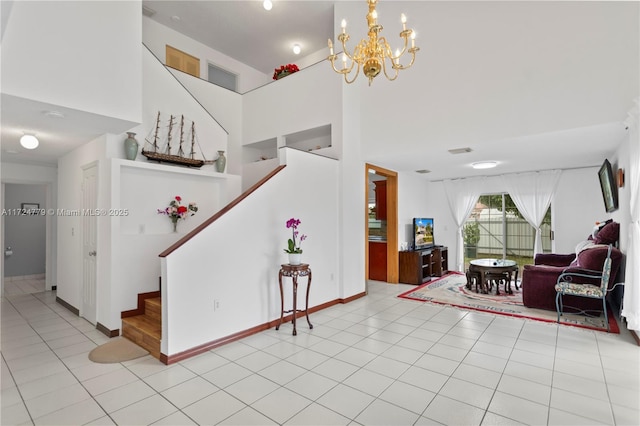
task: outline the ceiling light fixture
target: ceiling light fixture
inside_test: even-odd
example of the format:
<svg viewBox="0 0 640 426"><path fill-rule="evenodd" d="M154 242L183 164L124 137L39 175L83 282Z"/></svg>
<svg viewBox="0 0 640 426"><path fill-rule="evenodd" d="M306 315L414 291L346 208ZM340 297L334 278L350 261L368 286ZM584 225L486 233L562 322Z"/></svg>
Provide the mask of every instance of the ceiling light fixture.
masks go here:
<svg viewBox="0 0 640 426"><path fill-rule="evenodd" d="M301 46L297 43L293 45L293 53L297 55L300 54L301 50Z"/></svg>
<svg viewBox="0 0 640 426"><path fill-rule="evenodd" d="M273 5L271 1L269 0L264 0L263 2L263 6L265 10L270 11L272 9Z"/></svg>
<svg viewBox="0 0 640 426"><path fill-rule="evenodd" d="M474 169L487 169L496 167L498 163L495 161L484 161L480 162L476 162L471 164Z"/></svg>
<svg viewBox="0 0 640 426"><path fill-rule="evenodd" d="M31 150L37 148L39 144L39 140L33 135L29 134L24 134L20 139L20 143L25 149L29 149Z"/></svg>
<svg viewBox="0 0 640 426"><path fill-rule="evenodd" d="M350 84L356 80L361 68L371 84L374 78L382 71L389 81L396 80L399 70L409 69L414 64L415 54L420 48L415 47L415 30L406 28L406 16L401 13L401 20L403 29L399 36L405 41L402 50L396 50L395 56L385 37L378 37L383 27L377 23L376 0L368 0L369 12L366 17L368 24L368 40L363 38L354 49L352 54L348 53L346 43L350 37L346 30L346 20L342 19L342 32L337 39L343 44L342 69L336 69L335 62L338 56L334 53L332 40L328 40L330 54L327 59L331 62L332 67L335 72L343 75L346 83ZM407 50L411 55L411 62L407 65L400 64L400 58ZM386 61L389 60L393 74L388 75ZM355 64L358 65L352 80L348 78L351 73ZM411 37L411 47L408 49L408 41ZM347 66L348 59L352 62Z"/></svg>

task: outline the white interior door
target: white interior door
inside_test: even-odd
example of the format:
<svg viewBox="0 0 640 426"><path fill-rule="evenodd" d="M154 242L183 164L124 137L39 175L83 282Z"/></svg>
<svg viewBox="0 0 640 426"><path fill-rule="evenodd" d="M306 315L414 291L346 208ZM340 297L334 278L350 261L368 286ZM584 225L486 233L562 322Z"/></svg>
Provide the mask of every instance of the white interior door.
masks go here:
<svg viewBox="0 0 640 426"><path fill-rule="evenodd" d="M82 206L83 210L82 219L82 257L83 261L82 292L82 303L80 315L93 324L96 324L97 310L96 294L97 284L96 262L97 252L97 215L87 213L89 212L95 212L97 208L97 166L93 165L83 170L82 195Z"/></svg>

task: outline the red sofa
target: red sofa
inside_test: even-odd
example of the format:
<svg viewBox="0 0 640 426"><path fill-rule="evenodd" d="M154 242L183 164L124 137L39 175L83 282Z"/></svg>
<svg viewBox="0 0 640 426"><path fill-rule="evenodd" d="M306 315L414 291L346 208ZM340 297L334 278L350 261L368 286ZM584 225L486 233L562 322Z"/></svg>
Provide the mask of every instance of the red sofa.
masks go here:
<svg viewBox="0 0 640 426"><path fill-rule="evenodd" d="M598 234L589 241L580 245L578 254L539 254L535 256L534 265L527 265L523 266L522 283L522 292L523 304L527 307L556 311L555 300L556 296L555 285L560 274L566 270L589 270L601 272L608 249L608 245L617 242L619 233L619 224L612 222L604 227ZM602 312L602 300L568 296L564 296L563 301L565 312L577 312L584 311L591 313ZM612 288L616 282L622 258L622 252L614 246L611 253L612 267L608 288ZM598 280L593 283L599 285Z"/></svg>

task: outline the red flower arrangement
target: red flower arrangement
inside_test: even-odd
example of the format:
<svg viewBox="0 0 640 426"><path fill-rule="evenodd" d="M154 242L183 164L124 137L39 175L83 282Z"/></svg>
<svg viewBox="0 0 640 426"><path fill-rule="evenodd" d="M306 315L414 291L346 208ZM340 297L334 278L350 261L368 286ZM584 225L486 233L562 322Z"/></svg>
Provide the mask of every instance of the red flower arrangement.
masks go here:
<svg viewBox="0 0 640 426"><path fill-rule="evenodd" d="M284 65L279 68L274 69L274 72L273 79L276 80L292 73L299 71L299 69L297 65L293 64L286 64L288 65Z"/></svg>
<svg viewBox="0 0 640 426"><path fill-rule="evenodd" d="M185 219L189 216L193 216L198 210L196 203L192 202L188 204L188 207L180 204L183 199L179 196L175 196L173 200L169 204L169 206L164 209L157 209L158 214L163 214L168 216L171 220L174 226L174 231L176 230L177 222L181 219Z"/></svg>

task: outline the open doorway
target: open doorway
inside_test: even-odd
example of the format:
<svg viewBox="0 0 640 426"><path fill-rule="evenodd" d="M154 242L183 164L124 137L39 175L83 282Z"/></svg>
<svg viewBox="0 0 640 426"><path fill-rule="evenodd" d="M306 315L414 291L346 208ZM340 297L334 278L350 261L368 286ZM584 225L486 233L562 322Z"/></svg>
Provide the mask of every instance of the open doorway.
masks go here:
<svg viewBox="0 0 640 426"><path fill-rule="evenodd" d="M41 292L45 290L46 275L47 219L45 214L47 203L47 184L32 184L4 183L3 188L3 224L4 228L3 237L3 295L14 295Z"/></svg>
<svg viewBox="0 0 640 426"><path fill-rule="evenodd" d="M366 177L365 200L365 229L366 279L385 281L389 283L398 283L399 278L398 253L397 187L397 173L371 164L365 164Z"/></svg>

